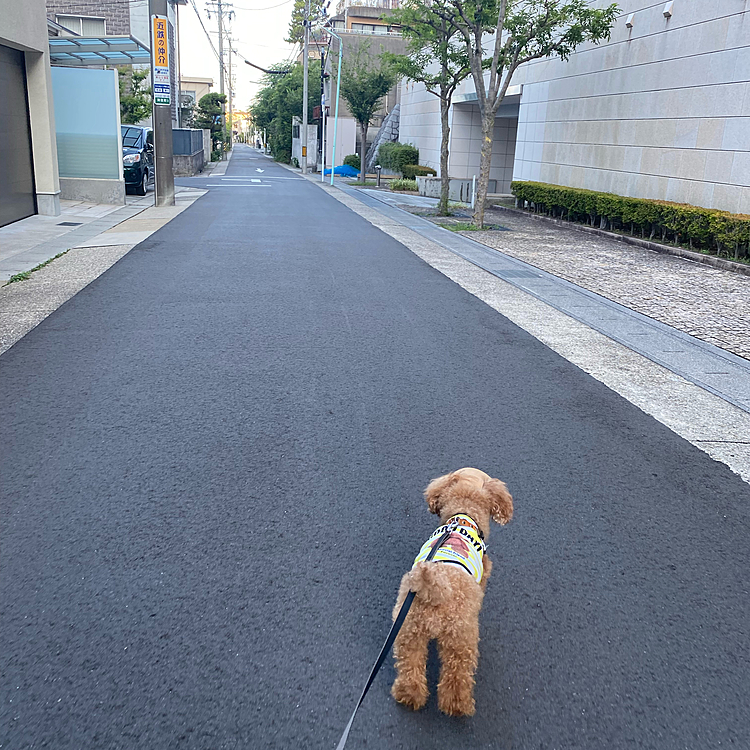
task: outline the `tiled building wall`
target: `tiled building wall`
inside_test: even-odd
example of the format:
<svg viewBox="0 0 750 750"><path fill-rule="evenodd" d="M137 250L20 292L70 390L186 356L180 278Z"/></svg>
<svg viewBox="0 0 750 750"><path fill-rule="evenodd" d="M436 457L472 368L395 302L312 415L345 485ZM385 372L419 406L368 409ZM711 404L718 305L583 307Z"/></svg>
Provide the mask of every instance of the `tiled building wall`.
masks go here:
<svg viewBox="0 0 750 750"><path fill-rule="evenodd" d="M130 5L129 0L109 0L99 3L84 0L77 2L66 0L46 0L47 16L55 21L56 15L75 15L105 18L106 28L106 33L110 35L124 34L130 35Z"/></svg>
<svg viewBox="0 0 750 750"><path fill-rule="evenodd" d="M653 198L750 213L750 0L675 0L669 20L662 15L665 3L646 0L620 0L621 11L608 44L583 47L566 62L545 59L521 68L513 82L523 84L514 179L531 179L633 196ZM628 29L624 20L633 12L633 27Z"/></svg>

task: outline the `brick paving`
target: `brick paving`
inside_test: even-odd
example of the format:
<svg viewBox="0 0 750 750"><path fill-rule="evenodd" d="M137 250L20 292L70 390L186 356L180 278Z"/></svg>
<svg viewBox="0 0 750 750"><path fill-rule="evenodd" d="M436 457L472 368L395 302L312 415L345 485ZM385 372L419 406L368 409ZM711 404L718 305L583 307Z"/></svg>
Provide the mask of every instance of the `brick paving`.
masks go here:
<svg viewBox="0 0 750 750"><path fill-rule="evenodd" d="M722 270L677 257L658 253L509 211L494 209L487 212L487 222L504 226L512 231L469 231L461 234L517 258L673 327L750 360L750 277Z"/></svg>

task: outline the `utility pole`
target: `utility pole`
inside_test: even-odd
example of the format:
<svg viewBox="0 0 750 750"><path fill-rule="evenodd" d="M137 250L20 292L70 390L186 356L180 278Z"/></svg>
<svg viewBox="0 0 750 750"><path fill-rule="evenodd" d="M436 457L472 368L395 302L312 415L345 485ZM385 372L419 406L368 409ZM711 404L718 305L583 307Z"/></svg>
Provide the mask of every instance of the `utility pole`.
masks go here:
<svg viewBox="0 0 750 750"><path fill-rule="evenodd" d="M169 49L169 28L167 0L149 0L151 47L151 72L153 92L152 120L153 124L155 155L155 176L156 206L175 206L175 192L174 188L171 98L179 94L171 90L170 68L173 63Z"/></svg>
<svg viewBox="0 0 750 750"><path fill-rule="evenodd" d="M304 21L303 67L303 99L302 132L302 147L301 166L303 174L307 174L308 121L308 58L310 22L309 18L310 12L310 0L306 0L305 4Z"/></svg>
<svg viewBox="0 0 750 750"><path fill-rule="evenodd" d="M218 53L220 65L220 95L225 93L224 38L224 17L226 13L230 18L234 12L232 9L232 4L221 0L213 0L205 4L209 9L208 14L210 19L211 10L217 15L218 21ZM226 105L222 103L222 113L221 117L222 139L226 132ZM224 151L222 146L222 158L224 158ZM229 81L231 99L231 80L230 83Z"/></svg>
<svg viewBox="0 0 750 750"><path fill-rule="evenodd" d="M228 84L229 94L228 98L229 106L229 127L230 149L232 148L233 130L233 89L232 66L232 41L231 37L227 39L229 44L228 63Z"/></svg>

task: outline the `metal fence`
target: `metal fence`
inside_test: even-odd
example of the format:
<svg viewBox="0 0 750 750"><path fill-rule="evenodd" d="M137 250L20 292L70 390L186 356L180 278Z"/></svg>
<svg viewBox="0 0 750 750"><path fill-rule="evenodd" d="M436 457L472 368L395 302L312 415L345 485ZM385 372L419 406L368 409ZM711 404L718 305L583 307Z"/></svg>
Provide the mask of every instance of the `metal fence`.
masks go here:
<svg viewBox="0 0 750 750"><path fill-rule="evenodd" d="M174 155L192 155L203 150L203 132L199 129L173 129L173 151Z"/></svg>

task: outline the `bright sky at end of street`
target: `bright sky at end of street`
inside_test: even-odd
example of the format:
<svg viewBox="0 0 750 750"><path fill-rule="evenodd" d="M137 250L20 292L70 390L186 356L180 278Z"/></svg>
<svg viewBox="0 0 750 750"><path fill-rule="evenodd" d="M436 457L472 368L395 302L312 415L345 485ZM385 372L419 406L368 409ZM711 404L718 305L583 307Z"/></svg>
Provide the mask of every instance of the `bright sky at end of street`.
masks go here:
<svg viewBox="0 0 750 750"><path fill-rule="evenodd" d="M264 68L289 59L294 51L293 45L285 43L294 0L239 0L233 5L234 15L231 21L225 20L233 41L233 47L240 57L233 57L235 109L246 110L260 88L259 83L263 75L260 71L245 64L242 57ZM181 75L185 77L211 77L215 83L213 91L219 92L219 62L208 41L191 2L179 7ZM195 5L214 46L218 50L218 27L216 15L213 11L209 20L204 0L195 0Z"/></svg>

